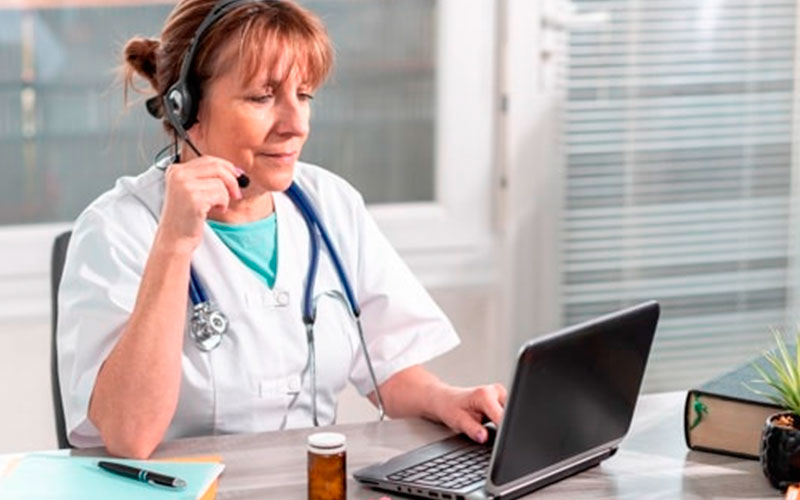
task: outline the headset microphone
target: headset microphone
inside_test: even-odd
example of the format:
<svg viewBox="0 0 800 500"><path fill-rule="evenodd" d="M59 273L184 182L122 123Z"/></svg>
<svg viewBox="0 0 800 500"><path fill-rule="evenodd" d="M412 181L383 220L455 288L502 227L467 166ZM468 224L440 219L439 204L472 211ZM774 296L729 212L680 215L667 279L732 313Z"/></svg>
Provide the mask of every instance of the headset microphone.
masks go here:
<svg viewBox="0 0 800 500"><path fill-rule="evenodd" d="M154 97L146 100L146 107L150 115L156 118L162 118L165 114L175 130L184 142L189 145L189 146L197 156L202 156L202 154L189 138L188 135L180 122L174 119L174 116L168 110L166 113L162 113L158 108L158 97ZM240 188L246 188L249 184L251 180L243 173L237 177L237 183ZM165 105L165 109L169 109L171 108Z"/></svg>
<svg viewBox="0 0 800 500"><path fill-rule="evenodd" d="M254 0L219 0L201 23L191 41L182 61L178 79L165 93L161 99L161 108L159 109L159 96L148 99L146 105L149 114L159 119L165 116L183 141L199 156L203 155L189 138L186 131L197 121L197 102L199 93L190 87L189 73L197 50L204 34L216 21L233 8L241 4L254 2ZM244 173L237 177L238 186L243 188L248 187L250 180Z"/></svg>

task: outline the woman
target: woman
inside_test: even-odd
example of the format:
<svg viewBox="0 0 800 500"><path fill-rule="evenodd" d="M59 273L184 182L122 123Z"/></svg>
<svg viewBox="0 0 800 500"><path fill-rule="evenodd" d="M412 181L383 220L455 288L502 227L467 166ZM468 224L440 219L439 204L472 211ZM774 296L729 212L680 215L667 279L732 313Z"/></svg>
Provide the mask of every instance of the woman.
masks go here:
<svg viewBox="0 0 800 500"><path fill-rule="evenodd" d="M147 108L164 119L165 129L180 143L179 153L158 163L138 177L120 179L115 187L94 201L76 220L59 293L58 349L60 377L69 441L78 447L104 444L112 455L147 458L161 440L205 434L262 431L335 422L336 397L349 380L374 403L378 402L367 364L345 302L332 297L341 296L341 286L329 258L321 257L314 293L317 300L315 377L308 376L310 346L301 320L310 238L303 216L284 193L293 181L307 194L328 229L361 306L361 319L378 389L389 417L423 416L484 441L483 416L499 423L506 393L501 385L457 389L442 382L419 365L455 346L459 341L447 319L405 266L372 221L359 194L343 180L326 171L297 161L309 133L310 100L332 68L332 47L323 26L314 15L289 1L238 1L230 5L201 35L188 67L188 84L197 106L196 118L186 120L186 135L170 113L181 104L170 92L201 23L212 16L215 0L181 0L170 15L158 40L134 38L125 47L127 91L135 72L147 80L157 95ZM188 336L192 307L187 292L192 267L214 304L228 316L228 328L215 350L201 350ZM244 188L236 180L244 175L251 181Z"/></svg>

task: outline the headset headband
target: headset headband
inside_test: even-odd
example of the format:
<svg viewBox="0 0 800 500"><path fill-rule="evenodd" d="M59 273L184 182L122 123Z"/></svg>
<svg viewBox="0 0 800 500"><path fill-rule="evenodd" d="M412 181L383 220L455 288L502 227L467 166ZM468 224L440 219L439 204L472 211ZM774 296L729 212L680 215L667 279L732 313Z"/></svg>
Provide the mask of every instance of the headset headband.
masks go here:
<svg viewBox="0 0 800 500"><path fill-rule="evenodd" d="M185 82L195 57L195 54L205 33L210 27L230 10L240 4L245 3L254 3L261 0L219 0L200 24L195 33L184 56L180 70L178 83Z"/></svg>
<svg viewBox="0 0 800 500"><path fill-rule="evenodd" d="M182 139L188 140L186 132L196 121L197 96L193 95L187 82L196 53L205 34L211 26L236 6L247 3L274 3L278 0L219 0L212 8L203 20L195 32L182 61L178 79L165 93L161 98L163 109L163 113ZM146 105L149 113L156 118L161 118L157 105L159 96L147 100Z"/></svg>

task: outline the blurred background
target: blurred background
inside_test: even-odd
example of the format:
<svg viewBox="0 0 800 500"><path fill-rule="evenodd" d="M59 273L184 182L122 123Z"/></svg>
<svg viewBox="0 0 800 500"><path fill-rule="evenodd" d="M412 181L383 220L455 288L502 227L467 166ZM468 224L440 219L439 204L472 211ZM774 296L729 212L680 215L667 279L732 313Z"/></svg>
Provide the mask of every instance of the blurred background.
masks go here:
<svg viewBox="0 0 800 500"><path fill-rule="evenodd" d="M462 337L461 347L430 364L443 379L465 385L508 380L519 346L538 335L650 298L662 302L662 316L643 389L647 392L685 390L761 353L771 342L770 327L793 330L798 316L798 182L795 137L797 6L793 0L300 0L325 21L338 53L335 73L313 102L311 135L301 158L341 174L363 193L379 225L452 320ZM158 122L147 117L140 95L125 109L117 75L122 44L133 35L157 36L174 2L154 0L0 0L0 342L0 453L56 447L50 389L50 251L54 236L67 228L84 207L121 177L143 172L167 141ZM369 406L348 390L340 405L341 421L375 418Z"/></svg>

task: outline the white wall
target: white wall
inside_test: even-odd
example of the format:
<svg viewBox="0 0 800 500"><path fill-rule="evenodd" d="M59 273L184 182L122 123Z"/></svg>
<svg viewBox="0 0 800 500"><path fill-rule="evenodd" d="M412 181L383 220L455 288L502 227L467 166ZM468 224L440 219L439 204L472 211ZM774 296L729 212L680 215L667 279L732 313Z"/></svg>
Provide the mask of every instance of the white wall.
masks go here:
<svg viewBox="0 0 800 500"><path fill-rule="evenodd" d="M49 355L50 351L50 325L48 316L35 320L8 320L0 322L0 388L0 453L27 451L56 448L51 396ZM463 386L507 379L508 375L496 375L492 352L497 312L496 296L487 285L456 289L445 288L433 290L434 297L453 321L462 338L462 344L454 351L432 362L429 368L446 380ZM340 423L372 419L376 417L375 409L350 388L342 397L339 412Z"/></svg>
<svg viewBox="0 0 800 500"><path fill-rule="evenodd" d="M505 23L501 30L505 35L500 48L499 86L508 103L498 123L497 160L504 188L498 200L499 254L501 299L500 328L508 334L506 366L511 363L517 346L535 336L551 331L560 325L561 313L559 299L560 274L558 249L559 231L558 225L561 202L561 175L557 136L559 99L552 81L552 60L541 57L544 35L539 22L543 1L503 0L500 18Z"/></svg>
<svg viewBox="0 0 800 500"><path fill-rule="evenodd" d="M36 321L15 321L11 320L0 322L0 342L3 347L0 351L0 399L2 406L0 413L0 453L39 449L55 448L56 444L51 397L49 354L50 344L50 330L49 317Z"/></svg>

